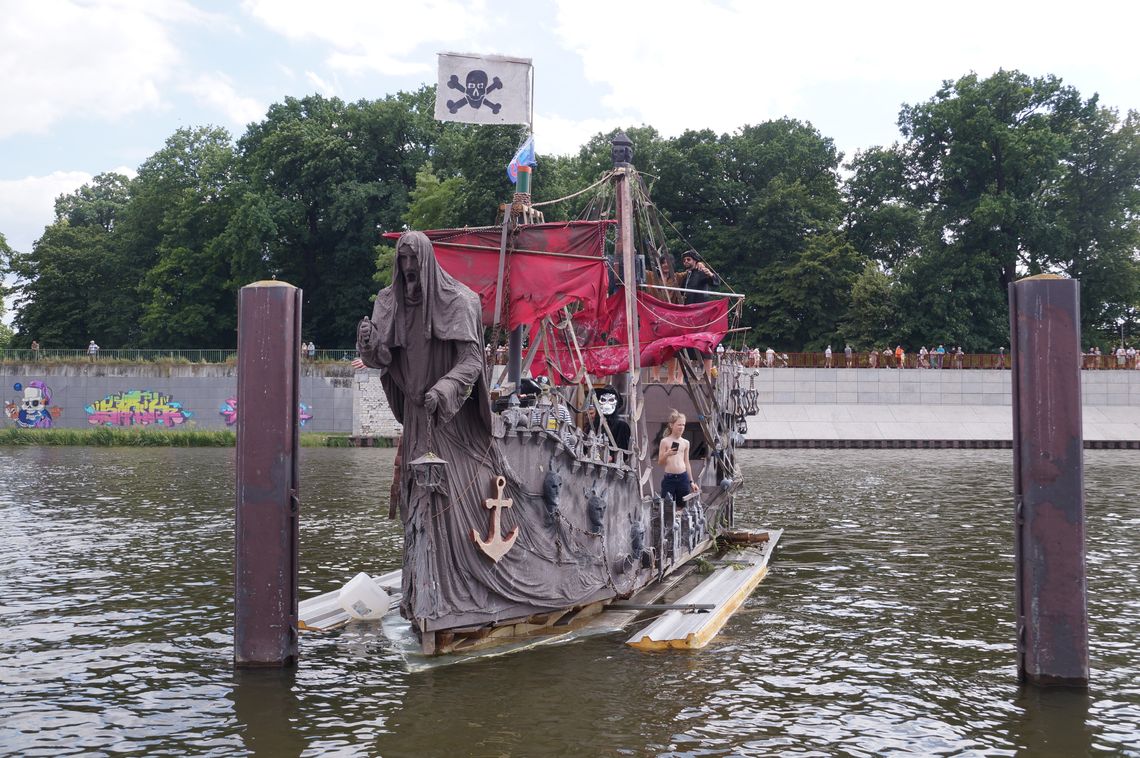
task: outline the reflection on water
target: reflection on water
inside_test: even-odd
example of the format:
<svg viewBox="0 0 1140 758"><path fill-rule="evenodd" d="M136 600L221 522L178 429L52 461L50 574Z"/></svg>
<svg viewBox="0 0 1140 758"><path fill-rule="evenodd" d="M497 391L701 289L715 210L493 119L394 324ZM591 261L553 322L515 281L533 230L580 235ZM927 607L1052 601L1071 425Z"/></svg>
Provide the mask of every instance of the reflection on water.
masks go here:
<svg viewBox="0 0 1140 758"><path fill-rule="evenodd" d="M332 634L302 637L301 667L290 672L232 670L233 450L36 448L0 449L0 753L15 755L118 752L223 755L733 755L814 754L1029 755L1140 754L1140 673L1135 630L1140 619L1138 455L1124 450L1087 453L1089 602L1092 684L1088 692L1020 690L1016 684L1009 451L750 451L744 456L749 492L737 509L742 524L783 526L786 531L769 577L711 646L699 652L642 653L623 646L620 635L409 675L373 623ZM302 462L302 595L328 590L362 570L379 573L399 565L399 527L385 518L390 450L305 450Z"/></svg>

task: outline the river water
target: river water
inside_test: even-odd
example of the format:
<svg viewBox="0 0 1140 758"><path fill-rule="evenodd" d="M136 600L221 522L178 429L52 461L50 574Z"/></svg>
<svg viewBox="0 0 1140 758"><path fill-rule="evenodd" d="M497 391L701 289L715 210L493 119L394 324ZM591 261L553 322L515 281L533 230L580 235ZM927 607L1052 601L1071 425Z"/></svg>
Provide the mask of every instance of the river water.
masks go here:
<svg viewBox="0 0 1140 758"><path fill-rule="evenodd" d="M410 674L374 623L302 638L301 663L294 672L232 671L233 451L209 449L0 448L0 754L505 756L940 755L1035 756L1140 755L1140 504L1140 455L1131 451L1086 452L1091 683L1087 692L1020 690L1015 679L1010 451L745 451L746 495L738 504L738 524L786 528L768 578L707 649L689 652L645 653L626 647L621 634ZM383 517L391 450L303 449L302 597L333 588L362 570L378 574L399 564L399 528Z"/></svg>

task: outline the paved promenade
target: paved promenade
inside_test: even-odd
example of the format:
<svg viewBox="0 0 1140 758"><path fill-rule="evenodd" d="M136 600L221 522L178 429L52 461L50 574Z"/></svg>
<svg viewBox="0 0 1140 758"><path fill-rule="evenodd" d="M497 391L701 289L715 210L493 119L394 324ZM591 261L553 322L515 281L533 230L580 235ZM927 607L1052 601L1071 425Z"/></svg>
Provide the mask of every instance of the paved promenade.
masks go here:
<svg viewBox="0 0 1140 758"><path fill-rule="evenodd" d="M1011 372L999 370L795 369L762 369L742 379L743 388L756 388L761 412L749 418L749 444L767 445L782 442L879 442L883 441L1008 443L1012 441ZM1084 438L1089 443L1140 443L1140 371L1081 371Z"/></svg>

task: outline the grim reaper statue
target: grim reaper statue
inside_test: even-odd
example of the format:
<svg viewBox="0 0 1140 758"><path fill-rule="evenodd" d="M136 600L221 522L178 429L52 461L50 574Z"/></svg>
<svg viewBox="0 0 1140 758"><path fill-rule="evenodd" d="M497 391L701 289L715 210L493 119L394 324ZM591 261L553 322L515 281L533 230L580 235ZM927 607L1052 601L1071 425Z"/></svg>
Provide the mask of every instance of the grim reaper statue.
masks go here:
<svg viewBox="0 0 1140 758"><path fill-rule="evenodd" d="M378 292L371 319L362 319L357 329L357 350L366 366L384 370L380 380L396 419L403 425L402 462L399 473L399 498L405 530L405 562L402 612L409 618L428 618L450 603L432 595L449 589L428 578L439 576L438 553L451 539L462 540L464 535L431 535L433 497L441 494L416 484L410 463L430 451L446 461L445 499L456 504L467 488L482 497L492 458L489 397L484 381L480 301L475 293L439 268L429 239L420 232L403 233L397 244L397 262L392 285Z"/></svg>
<svg viewBox="0 0 1140 758"><path fill-rule="evenodd" d="M440 268L429 240L423 233L407 232L397 242L397 263L392 285L379 292L371 318L362 319L357 330L357 350L365 365L382 370L381 381L394 415L403 426L403 449L398 471L398 499L405 532L401 613L424 632L514 618L537 610L583 605L611 592L602 538L581 528L567 537L551 523L541 497L542 478L537 466L522 473L527 485L510 467L500 443L491 433L491 408L484 376L480 301L472 291ZM489 499L500 476L515 507L503 510L500 535L490 534L492 542L517 529L517 541L498 558L489 558L472 537L489 535ZM444 460L442 481L425 476L419 459L430 451Z"/></svg>

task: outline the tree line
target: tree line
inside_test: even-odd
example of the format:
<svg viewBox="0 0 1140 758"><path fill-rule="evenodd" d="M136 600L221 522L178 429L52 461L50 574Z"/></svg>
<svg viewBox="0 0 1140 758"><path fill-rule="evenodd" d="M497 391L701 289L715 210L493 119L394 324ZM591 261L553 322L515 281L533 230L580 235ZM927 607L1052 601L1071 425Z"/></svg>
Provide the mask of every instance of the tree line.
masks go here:
<svg viewBox="0 0 1140 758"><path fill-rule="evenodd" d="M1116 111L1052 78L1003 71L984 79L972 74L944 83L928 101L900 108L898 142L857 152L846 163L833 142L809 124L789 118L744 126L729 135L696 129L665 139L651 125L624 129L635 145L635 162L665 218L669 250L697 249L745 299L742 317L748 343L802 351L845 342L857 347L951 343L972 351L995 351L1008 343L1007 284L1023 275L1051 272L1081 279L1081 320L1087 346L1134 330L1140 296L1140 115ZM393 251L379 236L382 231L490 224L513 190L503 168L524 136L523 129L435 122L433 85L354 104L316 95L279 102L237 139L215 126L180 129L129 178L109 172L55 202L55 219L28 252L11 251L0 236L0 256L16 280L13 346L79 347L94 337L103 347L229 347L235 344L236 292L253 280L277 278L304 288L305 337L328 348L352 346L355 322L369 310L369 297L390 275ZM594 135L574 156L539 156L534 191L535 202L566 196L594 182L610 167L610 140L614 133ZM547 221L578 217L586 201L545 206Z"/></svg>

